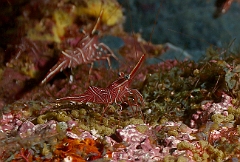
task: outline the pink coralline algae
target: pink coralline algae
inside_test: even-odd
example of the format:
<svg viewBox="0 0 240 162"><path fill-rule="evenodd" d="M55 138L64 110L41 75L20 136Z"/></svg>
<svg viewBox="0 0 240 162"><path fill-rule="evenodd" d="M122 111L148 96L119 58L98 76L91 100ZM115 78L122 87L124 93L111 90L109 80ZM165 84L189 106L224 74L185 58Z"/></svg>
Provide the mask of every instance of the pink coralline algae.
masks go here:
<svg viewBox="0 0 240 162"><path fill-rule="evenodd" d="M5 113L7 114L2 114L2 119L0 121L0 131L3 132L9 132L13 130L17 130L18 128L22 123L21 119L20 121L21 115L19 114L14 115L11 113Z"/></svg>
<svg viewBox="0 0 240 162"><path fill-rule="evenodd" d="M202 103L202 110L195 111L197 112L192 115L192 118L190 122L190 126L193 128L197 126L197 123L206 123L209 118L213 115L215 114L219 114L224 116L227 117L228 115L228 109L229 107L233 107L232 100L232 98L226 94L222 94L222 102L218 103L212 103L211 101L207 101L204 103Z"/></svg>
<svg viewBox="0 0 240 162"><path fill-rule="evenodd" d="M38 134L40 132L44 130L44 131L49 133L50 134L55 134L57 133L56 126L58 123L62 123L61 122L57 122L53 120L51 120L43 124L39 124L35 125L33 123L29 122L23 122L25 123L21 126L20 131L20 135L24 137L23 135L25 134L25 136L30 133L30 134L34 134L34 133Z"/></svg>
<svg viewBox="0 0 240 162"><path fill-rule="evenodd" d="M207 103L203 105L202 106L202 110L208 110L209 115L211 113L218 114L222 114L227 116L227 113L228 107L233 106L232 102L232 98L226 94L222 94L222 102L218 103L214 103L212 104Z"/></svg>
<svg viewBox="0 0 240 162"><path fill-rule="evenodd" d="M78 134L76 134L69 130L66 132L66 136L70 138L76 139L83 140L87 138L88 138L96 140L97 138L95 135L95 134L89 132L81 129L78 129Z"/></svg>
<svg viewBox="0 0 240 162"><path fill-rule="evenodd" d="M22 138L27 137L29 135L33 134L35 130L35 129L34 125L35 126L32 122L28 121L25 121L21 126L19 130L19 133Z"/></svg>
<svg viewBox="0 0 240 162"><path fill-rule="evenodd" d="M120 137L122 147L115 148L117 147L115 146L120 144L110 137L105 137L106 140L113 148L111 160L113 162L121 160L132 161L155 161L164 160L165 157L171 155L179 156L181 155L180 151L173 151L177 150L177 146L180 142L185 141L192 141L196 138L190 134L196 133L197 129L192 129L187 126L181 122L167 122L164 124L153 127L147 124L133 125L129 125L122 129L118 129L116 134ZM160 132L165 132L164 135L163 144L158 144L156 134ZM166 132L168 131L174 131L178 128L176 135L171 135Z"/></svg>
<svg viewBox="0 0 240 162"><path fill-rule="evenodd" d="M183 141L188 141L190 142L196 140L196 138L193 134L197 133L197 129L192 129L188 127L188 126L181 122L175 122L169 121L160 126L157 126L160 128L156 128L159 132L163 132L164 134L162 141L161 150L162 160L166 157L170 155L177 157L182 155L185 156L182 152L177 150L178 144ZM188 160L190 160L189 158Z"/></svg>
<svg viewBox="0 0 240 162"><path fill-rule="evenodd" d="M155 161L160 160L161 155L160 152L160 148L155 146L152 142L150 136L146 134L142 133L139 132L136 125L129 125L123 129L118 129L117 132L125 146L125 148L119 149L116 151L112 153L112 161L126 160L127 161ZM111 143L112 146L116 144L116 141L113 140L107 137L107 141ZM149 126L145 124L140 126L146 126L148 130L146 131L151 131L152 127Z"/></svg>

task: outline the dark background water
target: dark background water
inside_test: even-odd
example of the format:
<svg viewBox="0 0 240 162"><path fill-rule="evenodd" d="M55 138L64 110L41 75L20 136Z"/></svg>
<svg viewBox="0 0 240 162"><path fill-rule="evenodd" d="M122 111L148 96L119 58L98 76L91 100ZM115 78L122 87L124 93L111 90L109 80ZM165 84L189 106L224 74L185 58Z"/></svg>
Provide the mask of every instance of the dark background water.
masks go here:
<svg viewBox="0 0 240 162"><path fill-rule="evenodd" d="M184 50L192 56L194 60L198 60L199 58L204 56L206 49L212 45L220 49L228 49L229 44L234 40L234 42L231 46L231 50L235 50L239 49L240 37L239 31L240 27L240 3L236 2L240 0L234 1L227 13L216 19L213 18L213 14L215 10L215 0L186 0L182 1L178 0L118 0L124 9L124 13L126 16L126 22L124 23L125 31L129 32L139 32L145 40L149 41L151 36L151 42L158 44L163 44L168 42ZM16 21L11 21L11 19L21 13L20 6L27 4L30 1L26 0L15 1L1 0L5 3L1 3L0 8L1 9L0 16L1 19L0 24L0 32L1 36L0 45L0 49L5 49L8 43L12 41L11 32L16 26ZM178 58L180 59L185 58L177 51L170 51L171 53L166 54L168 58ZM152 32L154 26L155 31Z"/></svg>
<svg viewBox="0 0 240 162"><path fill-rule="evenodd" d="M204 55L206 49L212 45L215 47L223 49L227 49L229 44L234 40L234 42L230 49L235 50L239 48L240 38L240 3L234 2L233 3L227 13L216 19L213 18L213 14L215 10L215 0L186 0L182 1L178 0L130 0L118 0L121 5L125 8L125 15L127 15L125 26L125 30L129 32L140 32L144 39L149 40L152 34L152 42L158 44L169 42L178 47L187 51L191 56L192 54L194 60L197 60ZM153 34L152 32L153 26L155 29ZM157 20L157 24L153 23Z"/></svg>

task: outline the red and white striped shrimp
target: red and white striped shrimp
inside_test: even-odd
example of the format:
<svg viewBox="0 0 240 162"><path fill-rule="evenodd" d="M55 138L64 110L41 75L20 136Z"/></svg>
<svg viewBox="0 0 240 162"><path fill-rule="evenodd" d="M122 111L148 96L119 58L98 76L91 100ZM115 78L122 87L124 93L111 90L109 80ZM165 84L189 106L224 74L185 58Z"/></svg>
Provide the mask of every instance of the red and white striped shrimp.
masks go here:
<svg viewBox="0 0 240 162"><path fill-rule="evenodd" d="M131 97L134 99L134 105L139 105L138 103L144 104L143 96L141 94L137 89L131 89L130 86L137 71L143 62L145 57L144 53L136 65L132 70L129 75L124 75L124 73L120 73L120 75L118 79L110 84L109 86L105 88L101 88L93 86L90 86L84 94L78 95L70 97L64 97L56 100L60 100L60 101L64 100L80 102L85 103L89 102L101 104L107 104L107 105L115 103L121 106L120 104L126 101L129 105L128 100L128 98Z"/></svg>
<svg viewBox="0 0 240 162"><path fill-rule="evenodd" d="M83 30L82 32L85 36L77 43L76 48L63 51L62 52L58 61L49 71L46 76L42 81L41 84L43 84L47 82L56 74L67 68L74 68L79 65L84 64L91 64L90 72L92 68L94 61L99 60L107 60L109 67L111 68L110 56L118 60L118 58L117 58L109 47L103 43L99 43L98 40L98 36L96 32L96 30L100 22L103 12L103 10L101 10L100 15L98 18L96 23L91 32L92 33L88 33Z"/></svg>

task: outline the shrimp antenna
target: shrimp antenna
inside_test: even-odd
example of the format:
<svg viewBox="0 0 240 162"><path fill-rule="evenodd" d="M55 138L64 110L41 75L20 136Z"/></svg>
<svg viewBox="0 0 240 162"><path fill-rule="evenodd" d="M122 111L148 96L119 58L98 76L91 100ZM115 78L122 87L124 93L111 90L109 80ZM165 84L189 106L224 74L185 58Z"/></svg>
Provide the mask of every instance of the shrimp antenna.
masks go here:
<svg viewBox="0 0 240 162"><path fill-rule="evenodd" d="M98 26L101 20L103 13L103 9L101 9L99 16L95 25L91 33L93 35L97 29Z"/></svg>
<svg viewBox="0 0 240 162"><path fill-rule="evenodd" d="M129 75L129 79L132 79L141 65L145 58L145 54L143 54L140 59L136 65L132 70Z"/></svg>

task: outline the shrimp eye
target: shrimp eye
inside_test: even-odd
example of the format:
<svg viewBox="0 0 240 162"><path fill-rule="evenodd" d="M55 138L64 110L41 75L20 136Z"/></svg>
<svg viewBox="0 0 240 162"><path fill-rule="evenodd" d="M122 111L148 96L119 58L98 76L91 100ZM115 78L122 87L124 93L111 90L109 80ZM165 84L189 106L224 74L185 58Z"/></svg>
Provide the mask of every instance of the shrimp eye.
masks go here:
<svg viewBox="0 0 240 162"><path fill-rule="evenodd" d="M125 79L130 79L130 75L125 75Z"/></svg>
<svg viewBox="0 0 240 162"><path fill-rule="evenodd" d="M86 34L85 30L82 28L80 28L79 31L81 33Z"/></svg>
<svg viewBox="0 0 240 162"><path fill-rule="evenodd" d="M62 145L65 147L66 147L70 144L67 142Z"/></svg>
<svg viewBox="0 0 240 162"><path fill-rule="evenodd" d="M124 73L123 72L119 72L118 75L119 77L123 77L124 75Z"/></svg>
<svg viewBox="0 0 240 162"><path fill-rule="evenodd" d="M99 33L99 31L98 30L94 30L92 33L92 35L98 35Z"/></svg>

